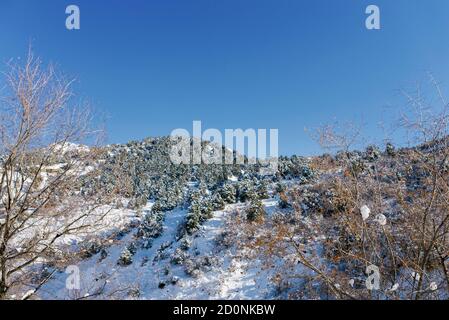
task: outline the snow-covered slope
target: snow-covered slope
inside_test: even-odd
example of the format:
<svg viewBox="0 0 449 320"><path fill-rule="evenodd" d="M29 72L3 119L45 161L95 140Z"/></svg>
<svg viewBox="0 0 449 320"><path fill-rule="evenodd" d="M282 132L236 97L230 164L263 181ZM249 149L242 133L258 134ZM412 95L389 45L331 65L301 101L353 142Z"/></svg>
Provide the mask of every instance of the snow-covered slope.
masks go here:
<svg viewBox="0 0 449 320"><path fill-rule="evenodd" d="M103 253L98 253L76 265L79 270L80 290L67 290L66 282L70 275L60 271L39 290L39 297L46 299L113 298L144 299L268 299L273 289L269 280L270 274L262 270L259 260L247 259L242 251L235 246L225 247L219 244L218 240L226 228L227 216L233 211L244 205L242 204L228 205L224 211L215 211L212 218L205 222L193 238L189 249L181 250L181 242L177 237L178 228L185 218L186 210L178 209L166 213L161 236L155 238L150 249L138 249L132 258L133 263L127 266L122 266L117 263L121 253L132 241L136 231L134 230L105 249L107 256ZM183 261L173 262L176 254L189 257L189 262ZM152 204L150 203L142 209L144 213L149 211ZM275 202L266 201L267 209Z"/></svg>

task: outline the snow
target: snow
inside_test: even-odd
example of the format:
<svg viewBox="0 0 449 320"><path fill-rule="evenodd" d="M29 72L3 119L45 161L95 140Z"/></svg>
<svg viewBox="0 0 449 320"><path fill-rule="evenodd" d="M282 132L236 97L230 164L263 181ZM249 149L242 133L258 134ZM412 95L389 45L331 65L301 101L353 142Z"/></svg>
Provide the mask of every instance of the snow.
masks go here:
<svg viewBox="0 0 449 320"><path fill-rule="evenodd" d="M162 235L154 240L151 249L139 249L133 257L133 264L123 267L116 264L121 253L128 245L132 241L134 233L130 233L111 246L107 248L108 255L105 259L100 261L100 253L76 264L80 271L81 289L77 291L66 289L65 284L68 275L63 272L56 273L39 291L40 297L46 299L66 299L83 298L87 295L93 298L127 298L150 299L265 299L273 289L270 284L268 271L262 270L260 259L247 259L247 254L234 247L224 249L217 246L216 239L224 230L228 213L245 205L241 204L227 205L225 210L215 212L212 218L205 222L194 238L188 253L194 258L209 257L215 262L207 269L200 272L197 277L185 274L184 266L172 264L170 257L180 245L177 236L178 227L183 221L187 212L183 209L176 209L167 213L164 222ZM113 212L112 217L119 221L123 219L130 218L129 214L118 210ZM127 294L132 290L140 292L138 297L131 297ZM265 200L267 207L274 206L275 200ZM101 295L95 295L101 288L105 288ZM150 211L151 203L143 211ZM162 281L165 285L162 289L158 286ZM113 225L114 219L110 218Z"/></svg>
<svg viewBox="0 0 449 320"><path fill-rule="evenodd" d="M61 143L54 145L55 151L64 154L68 152L75 152L73 151L82 152L89 152L90 148L84 145L82 145L70 142L63 142L65 143Z"/></svg>
<svg viewBox="0 0 449 320"><path fill-rule="evenodd" d="M360 210L362 217L362 218L364 221L368 219L371 211L368 206L364 205L365 206L362 206Z"/></svg>
<svg viewBox="0 0 449 320"><path fill-rule="evenodd" d="M394 292L397 291L398 287L399 289L399 285L400 284L396 283L389 289L390 292Z"/></svg>
<svg viewBox="0 0 449 320"><path fill-rule="evenodd" d="M352 287L354 287L355 280L354 279L350 279L349 281L349 285Z"/></svg>
<svg viewBox="0 0 449 320"><path fill-rule="evenodd" d="M386 216L385 218L385 215L381 214L378 214L376 217L376 221L380 224L378 225L385 226L387 222Z"/></svg>
<svg viewBox="0 0 449 320"><path fill-rule="evenodd" d="M431 282L429 288L431 291L436 291L438 288L438 286L436 282Z"/></svg>
<svg viewBox="0 0 449 320"><path fill-rule="evenodd" d="M34 290L30 290L28 291L22 296L22 300L26 300L27 299L32 295L33 295L35 291Z"/></svg>
<svg viewBox="0 0 449 320"><path fill-rule="evenodd" d="M270 217L271 216L276 212L278 211L278 200L274 199L264 199L263 201L262 199L263 206L264 204L266 214Z"/></svg>
<svg viewBox="0 0 449 320"><path fill-rule="evenodd" d="M412 272L411 277L412 275L412 277L415 281L419 281L420 279L420 274L416 272Z"/></svg>

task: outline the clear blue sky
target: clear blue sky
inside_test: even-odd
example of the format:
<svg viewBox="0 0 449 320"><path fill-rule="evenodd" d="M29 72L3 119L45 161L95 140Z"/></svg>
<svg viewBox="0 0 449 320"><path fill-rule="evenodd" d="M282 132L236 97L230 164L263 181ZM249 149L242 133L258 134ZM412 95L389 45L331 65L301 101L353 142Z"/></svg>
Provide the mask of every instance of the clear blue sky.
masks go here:
<svg viewBox="0 0 449 320"><path fill-rule="evenodd" d="M278 128L281 154L309 154L318 152L318 147L304 131L304 127L313 127L336 119L340 121L364 119L367 124L365 133L374 139L382 139L382 133L376 123L389 116L384 107L401 103L396 91L424 79L427 71L432 71L445 88L449 85L449 1L445 0L295 0L129 0L69 0L0 0L0 62L25 54L30 40L36 53L48 62L56 62L65 73L78 77L77 91L81 97L87 98L100 110L109 115L108 128L109 142L123 142L148 136L167 135L175 128L191 128L193 120L202 120L204 128ZM365 7L374 3L381 8L381 31L368 31L365 27ZM76 3L81 9L81 31L65 30L65 7Z"/></svg>

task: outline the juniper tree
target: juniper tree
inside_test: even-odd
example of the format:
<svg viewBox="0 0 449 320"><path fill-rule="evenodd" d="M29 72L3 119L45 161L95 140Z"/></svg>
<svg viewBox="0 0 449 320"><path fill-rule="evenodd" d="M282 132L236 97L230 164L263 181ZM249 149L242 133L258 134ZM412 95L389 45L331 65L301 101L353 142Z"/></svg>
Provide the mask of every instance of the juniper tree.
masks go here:
<svg viewBox="0 0 449 320"><path fill-rule="evenodd" d="M265 181L261 181L257 184L256 188L256 192L259 199L268 199L269 197L268 191L267 184Z"/></svg>
<svg viewBox="0 0 449 320"><path fill-rule="evenodd" d="M278 203L279 207L283 209L289 208L291 207L291 203L290 205L287 195L286 196L285 192L281 192L280 194L279 192L279 199Z"/></svg>
<svg viewBox="0 0 449 320"><path fill-rule="evenodd" d="M374 145L371 145L366 148L364 158L369 161L374 161L380 158L381 153L378 147Z"/></svg>
<svg viewBox="0 0 449 320"><path fill-rule="evenodd" d="M197 230L199 229L201 222L201 215L199 212L195 211L191 211L187 214L186 219L186 230L188 234L192 234Z"/></svg>
<svg viewBox="0 0 449 320"><path fill-rule="evenodd" d="M388 142L386 145L385 152L388 156L392 157L395 156L396 151L394 145L392 143Z"/></svg>
<svg viewBox="0 0 449 320"><path fill-rule="evenodd" d="M162 233L163 229L163 225L164 215L161 211L157 211L157 209L145 215L137 231L136 236L140 241L143 248L147 248L151 247L152 241L155 238L159 237ZM154 209L153 205L152 211Z"/></svg>
<svg viewBox="0 0 449 320"><path fill-rule="evenodd" d="M127 266L133 263L133 253L127 248L125 248L122 252L117 263L119 265L123 266Z"/></svg>
<svg viewBox="0 0 449 320"><path fill-rule="evenodd" d="M194 191L190 196L190 202L189 211L186 217L186 231L190 234L191 234L196 231L199 227L202 221L202 198L201 191Z"/></svg>
<svg viewBox="0 0 449 320"><path fill-rule="evenodd" d="M211 218L212 218L213 208L213 203L211 198L210 197L206 197L202 199L200 203L201 217L201 222L203 222Z"/></svg>
<svg viewBox="0 0 449 320"><path fill-rule="evenodd" d="M257 196L255 189L254 181L250 180L244 180L238 184L238 198L240 202L245 202L258 197Z"/></svg>
<svg viewBox="0 0 449 320"><path fill-rule="evenodd" d="M213 209L214 211L226 209L225 208L226 203L225 202L221 196L218 192L213 195L212 202Z"/></svg>
<svg viewBox="0 0 449 320"><path fill-rule="evenodd" d="M227 183L220 189L220 193L222 198L226 203L231 204L236 202L236 189L233 184Z"/></svg>
<svg viewBox="0 0 449 320"><path fill-rule="evenodd" d="M276 184L276 189L275 189L277 193L281 193L286 191L286 186L283 184L279 182L279 183Z"/></svg>
<svg viewBox="0 0 449 320"><path fill-rule="evenodd" d="M257 221L262 220L265 214L265 210L264 207L262 203L259 199L253 198L255 199L252 199L247 209L246 210L246 216L249 221Z"/></svg>

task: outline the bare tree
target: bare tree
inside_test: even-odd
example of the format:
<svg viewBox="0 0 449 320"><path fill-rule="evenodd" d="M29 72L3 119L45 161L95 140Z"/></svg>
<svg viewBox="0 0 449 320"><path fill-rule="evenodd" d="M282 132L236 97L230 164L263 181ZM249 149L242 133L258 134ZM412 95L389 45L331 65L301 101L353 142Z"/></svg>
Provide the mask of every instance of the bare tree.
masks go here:
<svg viewBox="0 0 449 320"><path fill-rule="evenodd" d="M387 156L370 163L368 167L358 160L357 156L352 159L344 157L342 162L347 174L334 176L334 180L324 186L334 193L332 201L342 204L336 211L329 230L338 227L341 233L339 242L335 246L332 258L341 261L354 261L354 267L361 265L374 265L379 266L384 282L384 288L390 288L399 285L399 289L384 292L383 298L406 297L412 299L419 299L445 296L437 291L448 292L449 288L448 260L449 204L449 106L438 83L430 75L430 83L436 93L437 100L430 101L424 94L420 86L412 93L403 91L408 103L407 111L402 113L398 130L405 129L407 136L414 139L408 143L415 146L401 150L393 157ZM338 134L326 127L319 131L319 142L323 145L337 146L348 155L348 141L353 141L353 135ZM392 218L385 225L377 223L376 219L364 221L360 214L360 208L367 203L373 214ZM372 293L365 291L359 296L373 298ZM356 239L349 243L345 239ZM343 283L347 283L349 279L344 279Z"/></svg>
<svg viewBox="0 0 449 320"><path fill-rule="evenodd" d="M449 105L439 84L431 74L429 74L430 83L436 93L436 102L430 100L422 93L421 86L412 94L403 92L413 110L411 114L402 113L401 125L409 131L412 138L420 144L420 148L412 148L410 158L422 169L422 182L426 187L413 202L402 200L401 205L405 208L409 218L411 233L410 237L416 248L414 267L418 275L416 280L413 284L413 292L411 296L417 299L422 298L428 291L423 287L433 273L440 272L445 283L439 284L449 290L449 275L448 271L449 253L449 140ZM432 104L439 103L439 108Z"/></svg>
<svg viewBox="0 0 449 320"><path fill-rule="evenodd" d="M306 294L302 287L291 296L308 298L327 297L342 299L447 299L449 289L449 105L436 81L430 76L430 84L436 95L426 96L420 86L414 92L403 92L408 106L394 126L398 132L404 131L409 146L396 150L392 144L387 144L384 153L377 146L370 146L364 151L351 150L359 136L359 130L354 126L339 127L335 125L326 126L318 130L315 137L322 147L339 151L331 163L321 156L314 159L320 169L318 179L310 186L298 186L286 194L296 214L294 218L280 216L279 221L269 221L255 229L248 241L254 248L262 248L265 257L276 256L281 259L294 253L295 263L307 268L312 274L299 273L286 262L285 272L280 272L276 283L288 283L293 279L306 279L305 283L314 284ZM379 272L379 287L375 288L367 285L368 271L375 266ZM309 191L313 191L312 207L305 212L302 205ZM321 239L316 235L325 235Z"/></svg>
<svg viewBox="0 0 449 320"><path fill-rule="evenodd" d="M0 299L5 297L10 289L27 281L30 269L38 262L47 261L48 257L58 255L59 242L67 235L87 231L107 213L101 210L101 198L100 193L93 198L80 192L80 176L90 174L95 168L96 153L92 148L82 147L78 144L98 136L98 131L91 131L92 117L88 108L72 103L73 95L71 90L72 82L58 75L52 66L45 67L39 59L34 57L31 50L23 64L12 62L7 63L8 71L3 74L4 78L0 110Z"/></svg>

